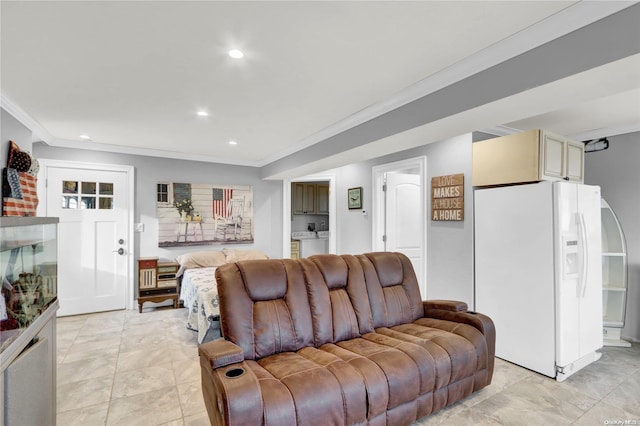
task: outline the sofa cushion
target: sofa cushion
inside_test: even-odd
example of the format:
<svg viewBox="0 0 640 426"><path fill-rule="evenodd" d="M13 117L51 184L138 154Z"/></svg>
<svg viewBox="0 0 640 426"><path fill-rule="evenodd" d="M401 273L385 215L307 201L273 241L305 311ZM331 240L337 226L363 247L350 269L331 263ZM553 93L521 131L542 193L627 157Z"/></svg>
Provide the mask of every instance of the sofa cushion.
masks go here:
<svg viewBox="0 0 640 426"><path fill-rule="evenodd" d="M258 367L252 367L259 381L265 396L265 413L275 416L264 423L271 424L351 424L349 425L366 424L367 406L366 402L367 396L364 380L357 370L335 355L315 348L308 347L296 352L276 354L257 361ZM294 421L280 417L279 412L288 407L295 414Z"/></svg>
<svg viewBox="0 0 640 426"><path fill-rule="evenodd" d="M378 252L356 256L363 268L368 296L370 303L374 327L388 327L411 322L424 316L424 310L415 273L409 259L401 253Z"/></svg>
<svg viewBox="0 0 640 426"><path fill-rule="evenodd" d="M243 263L240 267L248 295L254 301L266 301L284 298L288 285L285 269L278 263L256 261L258 262L249 262Z"/></svg>
<svg viewBox="0 0 640 426"><path fill-rule="evenodd" d="M308 295L312 312L315 345L319 346L323 344L354 338L366 333L373 331L371 311L366 293L366 286L362 269L358 261L352 256L316 255L306 259L300 259L306 282Z"/></svg>
<svg viewBox="0 0 640 426"><path fill-rule="evenodd" d="M298 424L345 424L343 407L342 390L339 382L329 370L297 353L293 352L283 352L257 360L258 364L268 372L274 380L281 382L291 396ZM276 407L265 407L267 411L276 411L282 408Z"/></svg>
<svg viewBox="0 0 640 426"><path fill-rule="evenodd" d="M228 339L242 348L245 359L254 360L280 352L295 351L313 344L313 333L310 309L301 267L296 261L289 259L281 260L249 260L220 266L216 271L217 286L220 302L220 314L222 334Z"/></svg>

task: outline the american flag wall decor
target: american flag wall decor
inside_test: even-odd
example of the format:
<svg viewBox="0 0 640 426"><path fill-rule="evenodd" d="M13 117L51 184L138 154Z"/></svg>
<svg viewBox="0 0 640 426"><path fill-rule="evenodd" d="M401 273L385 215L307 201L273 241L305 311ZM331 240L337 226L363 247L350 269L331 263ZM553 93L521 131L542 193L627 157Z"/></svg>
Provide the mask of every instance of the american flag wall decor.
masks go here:
<svg viewBox="0 0 640 426"><path fill-rule="evenodd" d="M158 182L155 190L163 192L156 194L157 204L158 229L159 229L158 243L159 247L167 247L189 245L230 244L253 243L253 192L251 186L184 183Z"/></svg>
<svg viewBox="0 0 640 426"><path fill-rule="evenodd" d="M227 216L227 206L233 195L233 189L229 188L213 188L213 195L212 193L213 201L213 217L220 216L224 217Z"/></svg>

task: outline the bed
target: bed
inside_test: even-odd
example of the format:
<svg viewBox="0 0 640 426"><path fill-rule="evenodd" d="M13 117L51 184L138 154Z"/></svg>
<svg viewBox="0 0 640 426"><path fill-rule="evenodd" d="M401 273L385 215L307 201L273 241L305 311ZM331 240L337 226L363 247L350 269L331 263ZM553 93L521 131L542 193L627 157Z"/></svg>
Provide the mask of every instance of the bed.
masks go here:
<svg viewBox="0 0 640 426"><path fill-rule="evenodd" d="M186 328L197 332L198 345L221 337L217 288L215 277L215 269L222 264L251 259L268 259L267 255L255 250L240 250L224 249L220 251L203 251L187 253L176 257L175 260L181 265L177 275L180 280L180 292L179 299L183 302L183 306L189 310L187 318Z"/></svg>
<svg viewBox="0 0 640 426"><path fill-rule="evenodd" d="M198 333L198 343L200 344L220 337L219 313L218 304L218 297L215 276L215 271L218 267L204 267L202 268L188 269L183 273L180 290L180 299L183 303L184 307L189 310L186 327Z"/></svg>

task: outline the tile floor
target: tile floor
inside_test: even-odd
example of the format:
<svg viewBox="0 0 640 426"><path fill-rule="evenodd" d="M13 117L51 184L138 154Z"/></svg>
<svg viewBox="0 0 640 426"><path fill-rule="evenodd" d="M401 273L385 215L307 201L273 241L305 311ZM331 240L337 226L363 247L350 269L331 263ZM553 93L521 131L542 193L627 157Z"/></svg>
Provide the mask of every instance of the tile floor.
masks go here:
<svg viewBox="0 0 640 426"><path fill-rule="evenodd" d="M197 426L209 424L201 393L200 372L195 333L185 329L186 309L146 309L142 315L132 310L59 318L57 337L58 367L57 422L59 426L127 425L145 425ZM630 349L606 347L600 360L561 383L498 359L492 384L479 392L435 414L415 422L413 426L448 424L481 424L498 425L553 424L604 425L619 420L624 424L640 424L640 345L636 344Z"/></svg>

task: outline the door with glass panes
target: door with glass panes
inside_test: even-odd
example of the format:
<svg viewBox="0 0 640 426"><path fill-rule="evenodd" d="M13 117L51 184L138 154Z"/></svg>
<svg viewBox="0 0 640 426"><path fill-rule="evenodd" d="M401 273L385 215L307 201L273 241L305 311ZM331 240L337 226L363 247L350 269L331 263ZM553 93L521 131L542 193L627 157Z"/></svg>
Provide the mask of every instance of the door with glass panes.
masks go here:
<svg viewBox="0 0 640 426"><path fill-rule="evenodd" d="M129 193L127 172L122 171L46 166L44 172L46 183L46 216L59 217L58 293L60 303L59 316L125 309L128 286L128 258L131 245L128 236L129 222Z"/></svg>

